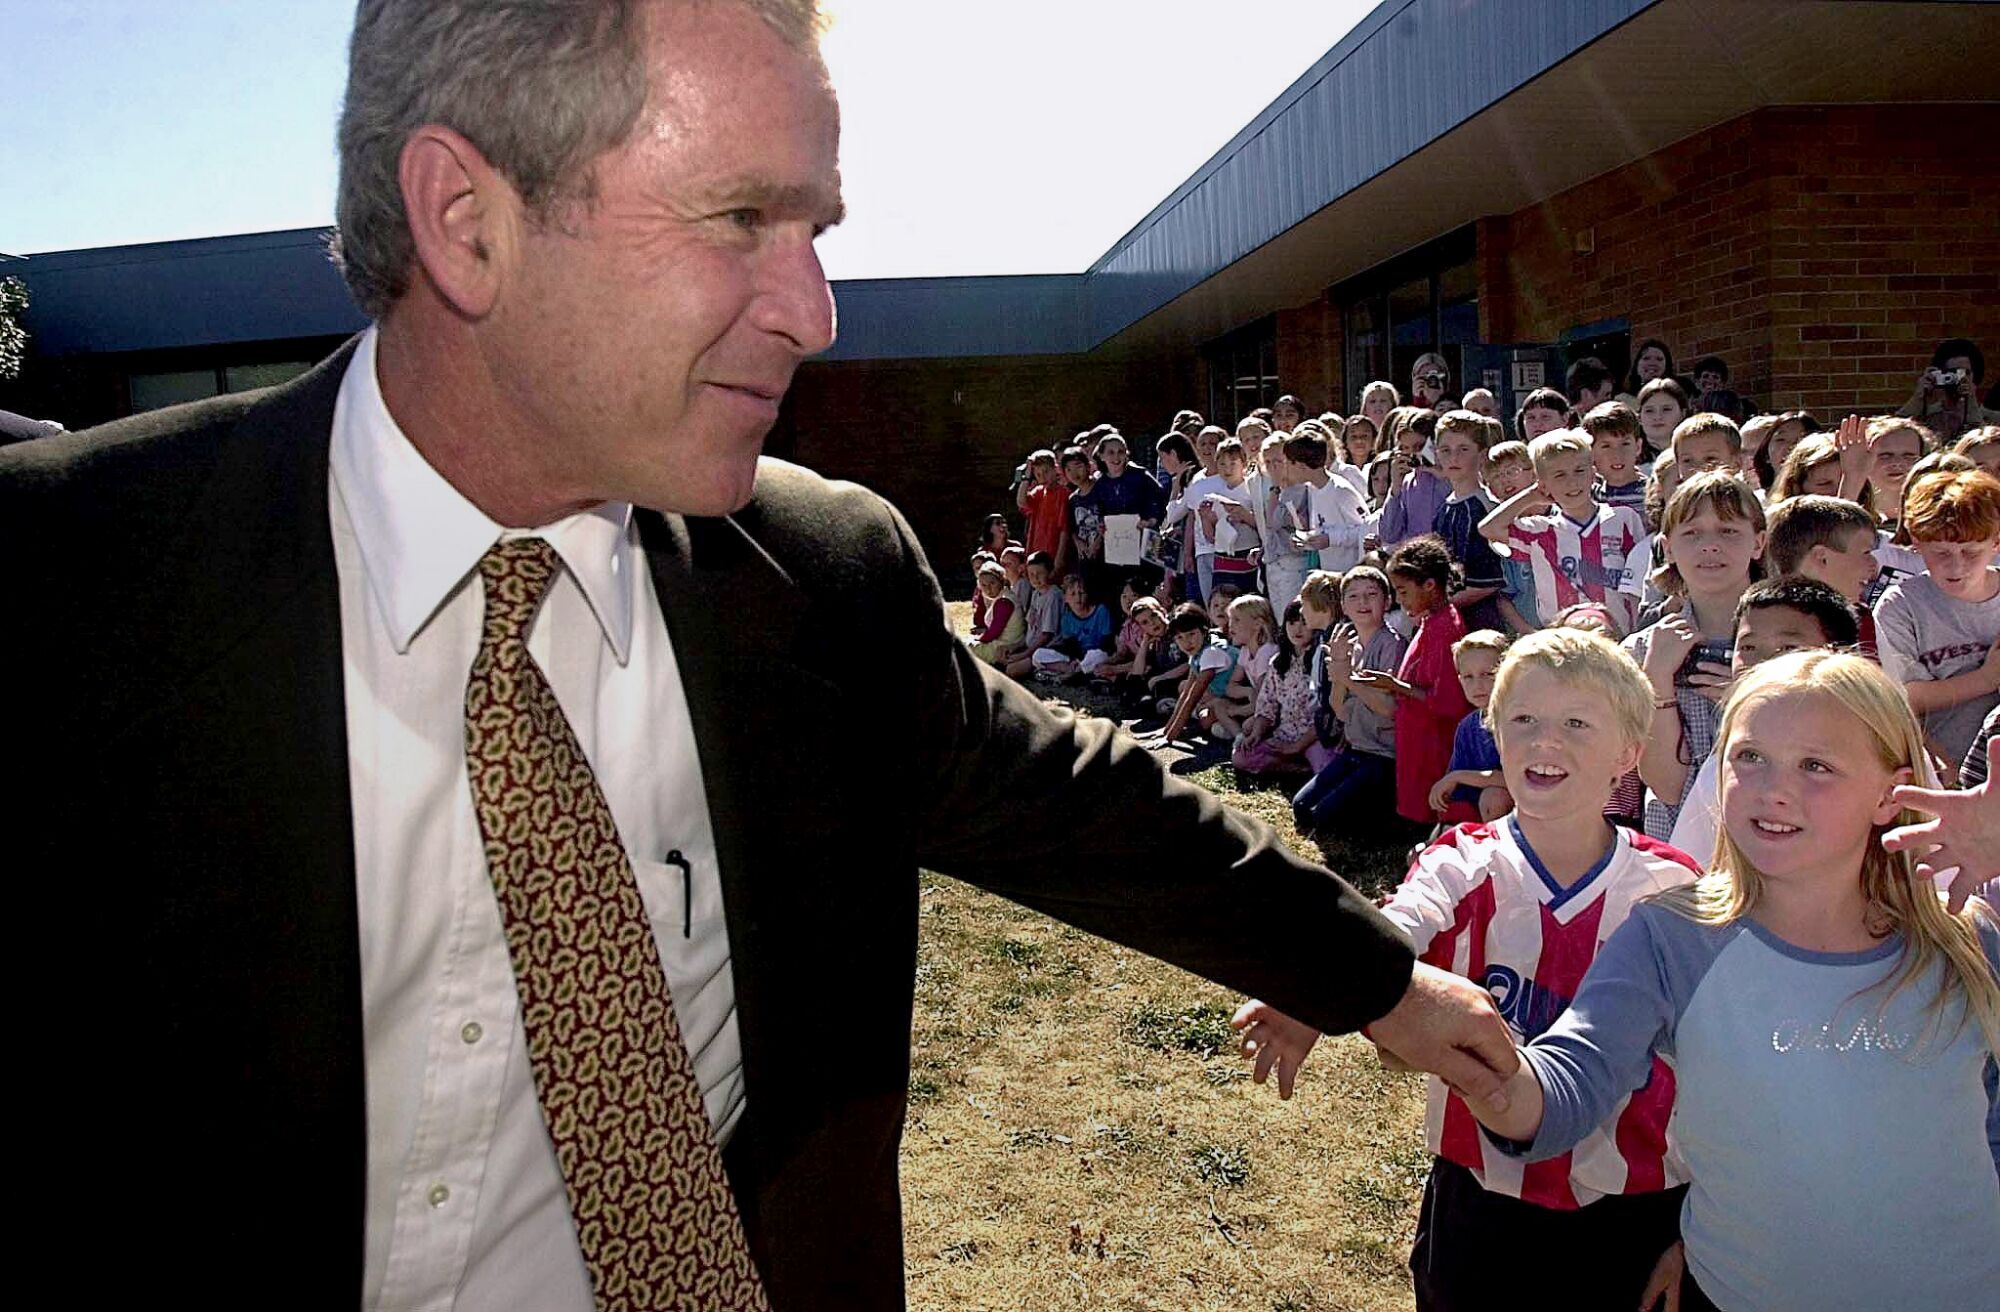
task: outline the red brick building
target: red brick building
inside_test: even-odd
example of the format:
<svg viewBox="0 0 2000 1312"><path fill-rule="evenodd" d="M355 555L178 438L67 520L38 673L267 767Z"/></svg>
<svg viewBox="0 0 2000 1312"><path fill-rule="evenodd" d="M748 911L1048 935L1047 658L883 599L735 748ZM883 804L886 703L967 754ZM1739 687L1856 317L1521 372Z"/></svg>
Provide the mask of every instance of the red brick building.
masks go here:
<svg viewBox="0 0 2000 1312"><path fill-rule="evenodd" d="M1965 335L2000 353L2000 108L1992 52L2000 49L2000 5L1843 0L1384 0L1374 11L1084 273L1026 278L953 277L837 283L842 341L800 372L771 448L825 472L869 483L899 503L945 571L957 571L984 514L1007 505L1008 476L1023 454L1107 419L1143 443L1184 406L1226 422L1288 390L1315 407L1352 412L1362 384L1379 376L1406 388L1415 357L1437 349L1463 386L1495 381L1505 393L1588 353L1623 371L1632 342L1662 337L1683 369L1710 353L1729 362L1732 386L1765 408L1886 409L1902 403L1937 340ZM323 257L319 231L44 255L5 264L30 283L31 368L0 405L80 425L137 408L271 381L315 358L362 322Z"/></svg>
<svg viewBox="0 0 2000 1312"><path fill-rule="evenodd" d="M1839 4L1823 0L1667 0L1646 4L1431 138L1410 140L1379 169L1294 221L1231 246L1220 206L1259 210L1261 189L1312 185L1312 159L1369 150L1314 98L1352 106L1362 74L1393 86L1415 49L1476 51L1491 4L1428 5L1391 0L1085 275L1086 289L1122 277L1125 250L1188 210L1205 210L1156 263L1208 270L1143 315L1071 353L810 364L797 382L789 431L798 459L890 491L943 562L954 565L984 513L1006 507L1007 476L1022 453L1107 419L1134 435L1156 435L1183 405L1227 422L1284 390L1317 407L1353 412L1362 384L1381 376L1406 389L1414 357L1435 348L1452 361L1459 386L1482 382L1465 368L1506 357L1481 346L1528 344L1548 348L1549 367L1590 352L1623 371L1632 342L1656 336L1672 345L1679 368L1712 353L1729 362L1732 386L1765 409L1890 410L1904 402L1939 339L1965 335L2000 353L2000 107L1986 50L2000 49L2000 6Z"/></svg>

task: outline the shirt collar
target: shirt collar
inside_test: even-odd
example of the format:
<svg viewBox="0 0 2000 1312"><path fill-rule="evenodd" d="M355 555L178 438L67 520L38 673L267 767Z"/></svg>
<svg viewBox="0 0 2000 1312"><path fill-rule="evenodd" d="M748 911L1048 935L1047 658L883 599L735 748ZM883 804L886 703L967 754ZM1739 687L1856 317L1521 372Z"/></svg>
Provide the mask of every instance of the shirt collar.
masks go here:
<svg viewBox="0 0 2000 1312"><path fill-rule="evenodd" d="M472 572L488 549L501 538L540 537L550 542L581 589L620 665L628 658L632 624L632 574L637 565L630 504L610 501L533 530L504 529L471 503L415 449L386 408L375 369L378 329L366 329L342 380L335 407L331 449L332 477L351 521L372 596L397 652L405 654L421 629Z"/></svg>

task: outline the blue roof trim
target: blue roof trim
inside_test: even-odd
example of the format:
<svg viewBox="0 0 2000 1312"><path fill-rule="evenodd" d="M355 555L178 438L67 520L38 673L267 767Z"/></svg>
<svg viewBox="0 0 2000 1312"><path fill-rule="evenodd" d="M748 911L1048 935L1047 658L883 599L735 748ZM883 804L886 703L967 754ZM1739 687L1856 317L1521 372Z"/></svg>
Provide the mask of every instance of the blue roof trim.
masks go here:
<svg viewBox="0 0 2000 1312"><path fill-rule="evenodd" d="M817 358L830 361L1074 353L1088 349L1085 331L1086 274L844 280L833 285L840 330L833 348Z"/></svg>
<svg viewBox="0 0 2000 1312"><path fill-rule="evenodd" d="M1089 306L1092 345L1121 331L1494 104L1652 5L1655 0L1386 0L1091 267Z"/></svg>
<svg viewBox="0 0 2000 1312"><path fill-rule="evenodd" d="M1076 353L1099 345L1484 110L1652 5L1653 0L1386 0L1082 274L856 280L835 284L843 333L824 359L847 360ZM306 230L35 255L8 267L30 284L29 328L39 353L131 350L350 333L365 322L324 254L325 229Z"/></svg>
<svg viewBox="0 0 2000 1312"><path fill-rule="evenodd" d="M328 229L306 229L31 255L13 269L28 284L30 300L25 318L34 351L46 355L156 349L349 334L367 324L327 255Z"/></svg>

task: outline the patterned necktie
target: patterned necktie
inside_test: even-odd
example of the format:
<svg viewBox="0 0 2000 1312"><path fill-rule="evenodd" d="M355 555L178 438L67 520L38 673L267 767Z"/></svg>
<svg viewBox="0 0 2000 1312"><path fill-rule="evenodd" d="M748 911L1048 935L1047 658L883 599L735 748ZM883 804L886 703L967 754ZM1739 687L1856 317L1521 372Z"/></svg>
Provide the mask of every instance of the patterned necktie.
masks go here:
<svg viewBox="0 0 2000 1312"><path fill-rule="evenodd" d="M483 634L466 692L466 746L473 797L516 979L532 1071L600 1312L769 1312L676 1016L651 927L608 805L550 686L526 650L527 631L561 563L543 539L520 539L497 543L478 563L486 594Z"/></svg>

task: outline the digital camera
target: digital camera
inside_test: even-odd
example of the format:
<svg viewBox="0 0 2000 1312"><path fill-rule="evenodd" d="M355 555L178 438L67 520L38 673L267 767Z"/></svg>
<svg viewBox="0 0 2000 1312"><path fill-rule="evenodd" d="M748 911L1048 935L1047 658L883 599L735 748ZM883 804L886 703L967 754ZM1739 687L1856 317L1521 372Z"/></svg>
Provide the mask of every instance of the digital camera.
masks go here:
<svg viewBox="0 0 2000 1312"><path fill-rule="evenodd" d="M1965 380L1965 371L1961 369L1944 369L1935 367L1927 370L1927 380L1936 388L1949 390L1958 388Z"/></svg>

